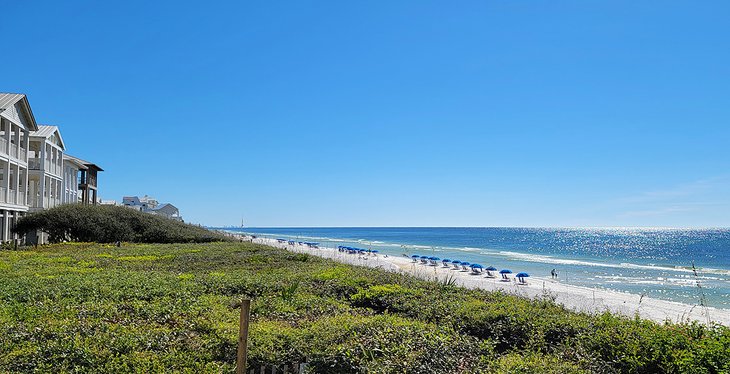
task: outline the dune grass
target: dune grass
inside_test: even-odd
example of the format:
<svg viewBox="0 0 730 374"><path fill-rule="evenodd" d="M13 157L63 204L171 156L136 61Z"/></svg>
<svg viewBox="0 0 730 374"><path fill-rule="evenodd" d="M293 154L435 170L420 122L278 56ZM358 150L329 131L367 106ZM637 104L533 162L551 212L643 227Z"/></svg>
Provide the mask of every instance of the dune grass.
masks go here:
<svg viewBox="0 0 730 374"><path fill-rule="evenodd" d="M235 359L238 315L229 305L242 297L253 298L249 359L251 365L307 361L312 372L341 373L363 372L384 373L498 373L661 372L717 373L730 371L730 328L695 324L661 324L607 314L592 316L568 311L548 300L530 301L518 297L422 281L409 276L340 264L316 257L249 243L164 244L124 244L120 247L101 244L66 243L29 250L0 252L0 372L233 372Z"/></svg>

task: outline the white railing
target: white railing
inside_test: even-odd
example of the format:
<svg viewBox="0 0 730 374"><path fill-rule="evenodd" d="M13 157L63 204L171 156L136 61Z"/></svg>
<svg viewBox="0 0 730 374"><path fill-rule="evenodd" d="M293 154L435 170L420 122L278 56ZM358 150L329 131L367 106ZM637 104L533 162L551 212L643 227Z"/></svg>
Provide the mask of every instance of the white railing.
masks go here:
<svg viewBox="0 0 730 374"><path fill-rule="evenodd" d="M24 148L20 147L19 149L19 153L18 157L20 160L27 161L27 150Z"/></svg>
<svg viewBox="0 0 730 374"><path fill-rule="evenodd" d="M6 202L6 189L4 187L0 187L0 202Z"/></svg>
<svg viewBox="0 0 730 374"><path fill-rule="evenodd" d="M29 197L29 203L30 207L35 208L42 208L41 201L41 197L37 196L35 197Z"/></svg>
<svg viewBox="0 0 730 374"><path fill-rule="evenodd" d="M10 152L10 156L17 158L18 158L18 148L17 144L11 144Z"/></svg>
<svg viewBox="0 0 730 374"><path fill-rule="evenodd" d="M38 158L29 158L28 161L28 168L32 170L40 170L41 168L41 160Z"/></svg>
<svg viewBox="0 0 730 374"><path fill-rule="evenodd" d="M0 139L0 153L5 154L7 153L7 140L3 137L1 138Z"/></svg>
<svg viewBox="0 0 730 374"><path fill-rule="evenodd" d="M18 191L17 193L16 204L20 205L24 205L26 204L25 197L26 195L25 191Z"/></svg>
<svg viewBox="0 0 730 374"><path fill-rule="evenodd" d="M8 199L7 203L16 204L17 202L17 195L16 190L11 189L9 192Z"/></svg>
<svg viewBox="0 0 730 374"><path fill-rule="evenodd" d="M45 166L45 171L52 174L57 175L62 175L62 169L60 165L54 164L50 161L47 160Z"/></svg>

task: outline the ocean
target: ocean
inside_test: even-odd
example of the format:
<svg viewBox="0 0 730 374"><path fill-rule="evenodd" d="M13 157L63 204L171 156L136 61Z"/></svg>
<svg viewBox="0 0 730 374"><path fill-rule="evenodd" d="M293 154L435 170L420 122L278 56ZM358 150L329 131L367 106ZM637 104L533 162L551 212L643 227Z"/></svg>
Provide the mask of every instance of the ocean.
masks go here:
<svg viewBox="0 0 730 374"><path fill-rule="evenodd" d="M572 285L608 289L694 305L704 304L712 307L730 309L730 229L600 228L326 228L235 228L226 230L268 237L318 242L322 245L334 247L343 245L367 249L376 249L385 254L398 256L417 254L460 260L520 272L527 272L533 276L550 277L551 270L555 269L561 282Z"/></svg>

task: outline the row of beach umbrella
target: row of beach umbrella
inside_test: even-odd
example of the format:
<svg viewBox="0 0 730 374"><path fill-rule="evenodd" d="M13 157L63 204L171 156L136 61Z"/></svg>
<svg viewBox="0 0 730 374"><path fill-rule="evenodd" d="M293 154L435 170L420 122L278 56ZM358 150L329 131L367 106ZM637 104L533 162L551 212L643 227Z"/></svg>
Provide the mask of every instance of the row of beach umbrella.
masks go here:
<svg viewBox="0 0 730 374"><path fill-rule="evenodd" d="M488 277L494 277L493 271L494 272L498 271L493 265L485 268L480 264L466 262L468 261L452 260L447 258L443 259L435 256L427 256L414 254L410 256L414 263L419 263L434 266L440 261L443 267L453 267L454 271L460 268L464 270L471 270L473 274L481 274L483 270L486 272ZM521 283L525 283L524 277L525 278L529 277L529 274L525 272L520 272L514 276L519 279ZM508 274L514 273L508 269L503 269L498 272L501 274L503 280L508 280Z"/></svg>
<svg viewBox="0 0 730 374"><path fill-rule="evenodd" d="M455 270L462 269L465 271L470 270L474 274L480 274L484 271L488 277L495 277L494 272L498 270L493 266L485 267L477 263L470 263L466 261L452 260L447 258L443 259L435 256L427 256L414 254L410 256L413 262L428 265L437 266L440 261L443 267L453 268ZM363 249L347 246L337 246L339 252L351 254L370 255L377 256L378 250ZM297 241L281 239L275 239L280 243L287 243L290 245L303 245L312 248L318 248L319 243ZM509 281L508 274L514 273L508 269L503 269L498 272L502 276L502 280ZM524 279L530 276L525 272L520 272L514 276L522 283L526 283Z"/></svg>
<svg viewBox="0 0 730 374"><path fill-rule="evenodd" d="M319 248L319 243L313 242L309 242L297 241L281 239L279 238L280 239L276 239L278 243L286 243L293 246L293 245L297 245L306 246L310 248Z"/></svg>
<svg viewBox="0 0 730 374"><path fill-rule="evenodd" d="M374 250L357 248L353 247L345 246L338 246L337 248L339 252L344 252L350 254L357 254L372 255L376 256L379 252L378 250Z"/></svg>

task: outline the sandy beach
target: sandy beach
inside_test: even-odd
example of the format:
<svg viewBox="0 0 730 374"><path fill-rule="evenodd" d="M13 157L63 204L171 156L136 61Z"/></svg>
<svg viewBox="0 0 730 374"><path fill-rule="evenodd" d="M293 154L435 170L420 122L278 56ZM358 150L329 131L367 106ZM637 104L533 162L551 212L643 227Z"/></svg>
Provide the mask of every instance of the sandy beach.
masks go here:
<svg viewBox="0 0 730 374"><path fill-rule="evenodd" d="M713 322L730 326L730 310L697 306L657 299L639 295L595 288L580 287L566 284L548 278L530 277L527 285L519 285L515 282L503 282L498 278L488 278L483 275L474 275L469 272L454 270L453 267L431 266L415 263L411 259L397 256L348 254L329 247L310 248L305 245L282 243L270 238L255 238L254 242L288 250L294 252L310 254L348 264L378 268L385 270L410 274L426 280L442 280L451 277L458 285L469 288L477 288L493 291L500 291L529 298L535 298L548 296L554 298L555 302L563 305L572 310L590 313L601 313L606 311L632 317L638 314L641 318L662 322L669 320L673 322L696 321L704 323Z"/></svg>

